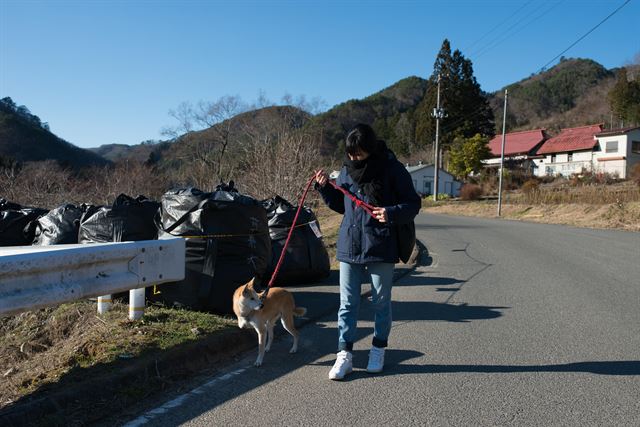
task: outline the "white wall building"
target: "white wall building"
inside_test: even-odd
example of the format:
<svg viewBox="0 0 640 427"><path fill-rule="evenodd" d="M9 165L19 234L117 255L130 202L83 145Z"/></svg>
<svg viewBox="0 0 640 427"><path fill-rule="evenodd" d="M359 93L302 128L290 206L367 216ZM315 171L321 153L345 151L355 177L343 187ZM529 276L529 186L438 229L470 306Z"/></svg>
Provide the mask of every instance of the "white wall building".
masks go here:
<svg viewBox="0 0 640 427"><path fill-rule="evenodd" d="M424 196L433 194L434 169L434 165L427 165L420 164L413 166L406 166L407 171L409 172L412 178L414 187L417 193ZM438 178L438 194L448 194L453 197L457 197L460 193L460 190L462 183L454 178L454 176L442 169L439 169Z"/></svg>
<svg viewBox="0 0 640 427"><path fill-rule="evenodd" d="M577 128L563 129L559 135L546 141L538 150L540 158L535 160L536 166L536 175L540 176L551 175L569 176L584 170L589 171L609 173L623 179L627 179L633 165L640 162L640 127L617 129L603 131L601 125L591 125Z"/></svg>
<svg viewBox="0 0 640 427"><path fill-rule="evenodd" d="M593 151L593 170L597 172L604 172L617 175L624 179L628 178L632 168L635 164L640 163L640 127L631 128L617 129L604 131L596 135L598 143L598 149Z"/></svg>

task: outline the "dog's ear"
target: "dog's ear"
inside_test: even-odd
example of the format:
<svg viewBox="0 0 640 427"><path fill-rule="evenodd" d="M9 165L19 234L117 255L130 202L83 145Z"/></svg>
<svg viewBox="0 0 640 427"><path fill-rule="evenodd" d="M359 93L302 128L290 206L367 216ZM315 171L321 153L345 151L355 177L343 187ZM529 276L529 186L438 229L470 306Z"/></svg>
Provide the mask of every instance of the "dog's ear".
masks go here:
<svg viewBox="0 0 640 427"><path fill-rule="evenodd" d="M248 285L245 285L243 288L242 292L242 296L247 297L249 296L250 292L248 288Z"/></svg>
<svg viewBox="0 0 640 427"><path fill-rule="evenodd" d="M254 287L255 281L255 277L253 278L247 283L247 287L253 289Z"/></svg>

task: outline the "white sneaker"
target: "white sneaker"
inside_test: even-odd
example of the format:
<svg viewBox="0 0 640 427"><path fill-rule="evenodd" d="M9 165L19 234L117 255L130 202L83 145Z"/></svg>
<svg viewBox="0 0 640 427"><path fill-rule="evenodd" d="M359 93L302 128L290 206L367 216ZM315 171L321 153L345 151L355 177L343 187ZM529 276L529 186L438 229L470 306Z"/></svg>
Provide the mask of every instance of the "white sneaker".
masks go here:
<svg viewBox="0 0 640 427"><path fill-rule="evenodd" d="M377 373L382 372L384 364L384 359L385 349L372 346L369 355L369 359L367 367L367 372L372 373Z"/></svg>
<svg viewBox="0 0 640 427"><path fill-rule="evenodd" d="M334 380L342 380L347 374L351 373L353 369L352 364L352 353L343 350L337 353L336 360L332 368L329 373L329 379Z"/></svg>

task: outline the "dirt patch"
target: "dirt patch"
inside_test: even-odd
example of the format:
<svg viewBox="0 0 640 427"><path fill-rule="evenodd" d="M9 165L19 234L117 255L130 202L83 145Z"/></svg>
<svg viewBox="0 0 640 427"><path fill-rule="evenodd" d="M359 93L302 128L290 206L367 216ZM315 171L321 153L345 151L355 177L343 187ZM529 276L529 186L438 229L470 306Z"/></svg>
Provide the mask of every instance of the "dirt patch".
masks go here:
<svg viewBox="0 0 640 427"><path fill-rule="evenodd" d="M547 223L570 225L589 228L618 229L633 231L640 231L640 202L614 203L598 205L588 204L544 204L538 205L502 204L501 214L502 218ZM422 208L424 212L492 218L497 217L497 201L486 201L464 202L460 201Z"/></svg>

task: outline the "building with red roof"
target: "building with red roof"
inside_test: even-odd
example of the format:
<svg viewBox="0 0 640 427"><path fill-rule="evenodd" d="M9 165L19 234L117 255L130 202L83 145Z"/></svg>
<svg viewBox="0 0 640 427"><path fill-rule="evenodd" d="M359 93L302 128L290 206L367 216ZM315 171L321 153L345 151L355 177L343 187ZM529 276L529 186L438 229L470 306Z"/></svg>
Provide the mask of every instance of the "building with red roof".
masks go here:
<svg viewBox="0 0 640 427"><path fill-rule="evenodd" d="M523 168L531 170L536 166L532 160L536 155L536 151L549 137L544 129L536 129L532 130L508 133L505 136L505 146L504 150L505 162L505 167L510 168ZM502 139L502 134L498 134L488 143L491 153L491 158L484 161L485 167L499 167L501 161Z"/></svg>
<svg viewBox="0 0 640 427"><path fill-rule="evenodd" d="M534 161L536 165L536 175L540 176L549 175L560 175L567 176L584 171L594 171L610 173L626 179L631 166L636 163L640 162L640 127L609 130L603 131L603 123L563 129L558 135L548 139L539 147L536 153L539 158Z"/></svg>

